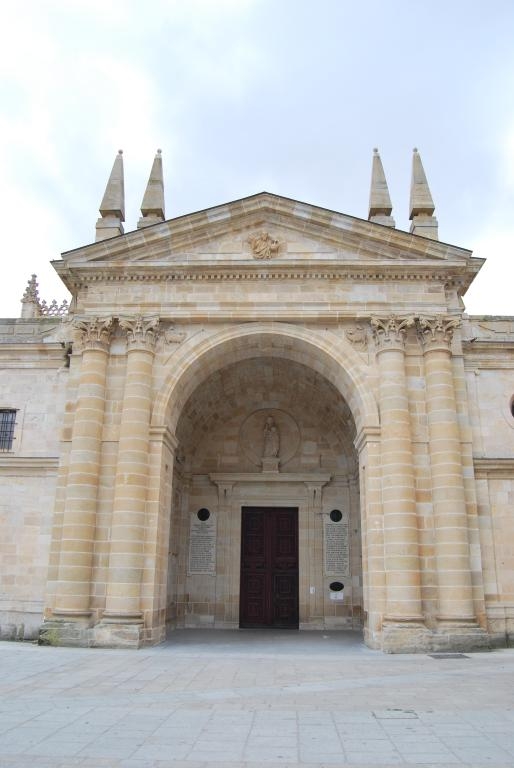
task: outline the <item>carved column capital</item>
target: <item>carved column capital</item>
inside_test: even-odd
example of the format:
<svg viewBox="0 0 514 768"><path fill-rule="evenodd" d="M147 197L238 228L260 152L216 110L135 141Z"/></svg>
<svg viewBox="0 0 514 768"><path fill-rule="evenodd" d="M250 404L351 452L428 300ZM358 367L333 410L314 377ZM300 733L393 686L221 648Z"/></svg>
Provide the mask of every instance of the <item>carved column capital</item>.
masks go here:
<svg viewBox="0 0 514 768"><path fill-rule="evenodd" d="M418 335L421 341L424 351L429 351L435 349L442 349L446 351L450 350L453 336L455 328L459 327L461 323L460 318L444 315L432 316L420 317L418 321Z"/></svg>
<svg viewBox="0 0 514 768"><path fill-rule="evenodd" d="M153 351L159 334L159 323L160 321L158 316L144 317L141 314L136 316L119 318L119 327L126 331L128 345L128 349L140 349Z"/></svg>
<svg viewBox="0 0 514 768"><path fill-rule="evenodd" d="M83 349L94 349L104 351L108 351L111 338L113 321L112 317L102 318L94 317L96 318L76 318L73 322L73 329L78 333L79 341Z"/></svg>
<svg viewBox="0 0 514 768"><path fill-rule="evenodd" d="M378 352L388 349L399 349L403 350L405 345L405 336L407 328L414 325L414 317L401 317L394 315L390 315L386 317L379 317L373 316L371 319L371 325L373 334Z"/></svg>

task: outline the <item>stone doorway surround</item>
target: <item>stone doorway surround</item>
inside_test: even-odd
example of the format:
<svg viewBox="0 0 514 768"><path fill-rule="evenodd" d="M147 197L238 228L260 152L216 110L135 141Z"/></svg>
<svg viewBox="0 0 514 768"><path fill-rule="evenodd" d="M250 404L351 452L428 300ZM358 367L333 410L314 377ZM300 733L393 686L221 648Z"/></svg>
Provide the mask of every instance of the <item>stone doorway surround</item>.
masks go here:
<svg viewBox="0 0 514 768"><path fill-rule="evenodd" d="M299 629L316 629L320 626L314 618L308 621L307 617L322 617L324 594L323 574L321 563L315 560L316 541L319 558L319 546L323 539L322 495L324 486L332 479L329 474L263 472L258 474L252 473L212 473L209 478L217 486L219 503L218 510L223 519L233 521L228 530L220 532L221 546L232 550L236 557L227 558L228 567L226 577L232 584L239 582L240 569L241 511L243 507L294 507L298 508L299 554L298 568L299 574ZM239 617L234 615L233 628L239 628ZM234 600L235 604L239 605L239 584Z"/></svg>

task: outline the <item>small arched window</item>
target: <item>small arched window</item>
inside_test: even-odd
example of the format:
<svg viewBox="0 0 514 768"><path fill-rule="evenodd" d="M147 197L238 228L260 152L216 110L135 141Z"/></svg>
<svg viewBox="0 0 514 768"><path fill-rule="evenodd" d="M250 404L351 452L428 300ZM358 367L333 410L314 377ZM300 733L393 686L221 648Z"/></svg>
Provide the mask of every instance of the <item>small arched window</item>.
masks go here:
<svg viewBox="0 0 514 768"><path fill-rule="evenodd" d="M14 432L16 421L16 415L17 411L14 409L0 409L0 451L4 452L12 450L14 438Z"/></svg>

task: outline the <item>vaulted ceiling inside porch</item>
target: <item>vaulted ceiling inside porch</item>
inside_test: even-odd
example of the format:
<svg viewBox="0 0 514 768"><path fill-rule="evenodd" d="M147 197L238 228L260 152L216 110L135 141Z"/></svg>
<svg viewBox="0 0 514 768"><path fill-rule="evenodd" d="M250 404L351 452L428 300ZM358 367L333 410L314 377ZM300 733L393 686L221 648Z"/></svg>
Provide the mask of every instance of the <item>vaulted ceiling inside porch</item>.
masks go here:
<svg viewBox="0 0 514 768"><path fill-rule="evenodd" d="M282 471L290 472L324 470L345 474L355 470L355 455L353 444L355 424L347 403L333 385L319 373L302 364L278 357L256 357L232 364L211 374L190 396L181 414L176 432L180 447L179 452L186 470L196 474L218 471L260 472L256 456L262 456L262 429L253 432L246 426L257 411L262 421L268 413L275 414L279 430L282 424L280 459ZM292 435L293 431L297 435L296 446Z"/></svg>

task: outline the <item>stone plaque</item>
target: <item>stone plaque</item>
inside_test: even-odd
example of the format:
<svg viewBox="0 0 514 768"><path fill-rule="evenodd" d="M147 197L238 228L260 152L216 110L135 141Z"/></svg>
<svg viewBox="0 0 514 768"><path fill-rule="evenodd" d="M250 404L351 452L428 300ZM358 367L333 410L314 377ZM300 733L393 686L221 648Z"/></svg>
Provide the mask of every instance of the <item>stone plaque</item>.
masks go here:
<svg viewBox="0 0 514 768"><path fill-rule="evenodd" d="M338 522L334 522L328 518L324 520L324 566L326 575L350 576L349 549L349 516L347 511L342 511L342 519Z"/></svg>
<svg viewBox="0 0 514 768"><path fill-rule="evenodd" d="M190 524L188 574L208 574L215 575L216 569L216 519L212 513L208 520L203 521L199 520L196 513L191 515Z"/></svg>

